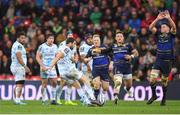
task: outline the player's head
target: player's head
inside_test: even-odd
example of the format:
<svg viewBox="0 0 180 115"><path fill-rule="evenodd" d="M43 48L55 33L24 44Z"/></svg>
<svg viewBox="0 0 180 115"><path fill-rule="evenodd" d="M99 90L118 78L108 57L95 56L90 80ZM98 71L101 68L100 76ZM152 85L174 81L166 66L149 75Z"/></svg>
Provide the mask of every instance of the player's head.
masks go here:
<svg viewBox="0 0 180 115"><path fill-rule="evenodd" d="M162 25L161 23L160 29L161 33L169 33L170 31L170 27L167 23L163 23Z"/></svg>
<svg viewBox="0 0 180 115"><path fill-rule="evenodd" d="M68 31L67 34L67 40L69 38L73 38L74 37L72 31Z"/></svg>
<svg viewBox="0 0 180 115"><path fill-rule="evenodd" d="M25 32L18 32L17 34L17 38L18 42L19 42L23 44L27 43L26 42L26 36Z"/></svg>
<svg viewBox="0 0 180 115"><path fill-rule="evenodd" d="M89 33L85 35L85 39L87 43L87 44L92 45L93 43L93 41L92 36L93 38L92 34Z"/></svg>
<svg viewBox="0 0 180 115"><path fill-rule="evenodd" d="M68 38L66 41L66 45L71 49L73 49L75 47L76 43L75 39L73 38Z"/></svg>
<svg viewBox="0 0 180 115"><path fill-rule="evenodd" d="M54 42L54 35L52 34L47 34L46 36L46 40L48 45L52 45Z"/></svg>
<svg viewBox="0 0 180 115"><path fill-rule="evenodd" d="M101 43L100 36L99 34L94 34L93 37L93 44L95 47L99 47Z"/></svg>
<svg viewBox="0 0 180 115"><path fill-rule="evenodd" d="M124 37L123 32L119 31L117 33L116 31L115 39L117 43L122 43L120 44L124 43Z"/></svg>

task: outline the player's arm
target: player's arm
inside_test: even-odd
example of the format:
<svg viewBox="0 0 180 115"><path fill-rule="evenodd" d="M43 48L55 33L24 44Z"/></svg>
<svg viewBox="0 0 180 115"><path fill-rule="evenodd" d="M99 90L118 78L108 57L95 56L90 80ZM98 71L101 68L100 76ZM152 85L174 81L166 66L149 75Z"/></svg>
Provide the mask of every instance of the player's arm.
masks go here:
<svg viewBox="0 0 180 115"><path fill-rule="evenodd" d="M50 67L51 70L57 63L60 59L64 57L64 55L61 51L57 53L55 57L52 61Z"/></svg>
<svg viewBox="0 0 180 115"><path fill-rule="evenodd" d="M150 24L149 29L154 35L157 31L157 28L155 27L157 22L165 17L164 13L162 12L160 12L155 20Z"/></svg>
<svg viewBox="0 0 180 115"><path fill-rule="evenodd" d="M44 65L42 61L42 53L41 55L40 51L37 51L36 55L36 59L38 63L43 71L46 71L47 69Z"/></svg>
<svg viewBox="0 0 180 115"><path fill-rule="evenodd" d="M17 51L16 54L17 59L20 64L24 67L26 72L29 73L30 71L30 70L25 64L23 61L22 55L20 51Z"/></svg>
<svg viewBox="0 0 180 115"><path fill-rule="evenodd" d="M132 53L129 55L125 55L125 59L129 60L130 61L136 57L138 57L139 53L138 53L137 49L133 49L131 45L129 45L129 51Z"/></svg>
<svg viewBox="0 0 180 115"><path fill-rule="evenodd" d="M84 58L83 60L86 65L92 58L92 49L89 49L87 54Z"/></svg>
<svg viewBox="0 0 180 115"><path fill-rule="evenodd" d="M170 24L171 28L171 33L176 34L176 29L177 31L176 26L174 22L170 16L169 11L165 11L165 16L168 20Z"/></svg>

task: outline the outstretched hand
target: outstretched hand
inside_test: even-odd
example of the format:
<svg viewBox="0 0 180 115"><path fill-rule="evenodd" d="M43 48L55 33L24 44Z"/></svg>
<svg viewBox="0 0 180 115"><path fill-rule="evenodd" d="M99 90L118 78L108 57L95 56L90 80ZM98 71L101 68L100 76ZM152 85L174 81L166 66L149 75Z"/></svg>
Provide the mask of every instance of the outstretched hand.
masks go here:
<svg viewBox="0 0 180 115"><path fill-rule="evenodd" d="M165 18L169 19L170 17L171 19L169 11L167 10L163 13L165 14Z"/></svg>
<svg viewBox="0 0 180 115"><path fill-rule="evenodd" d="M161 19L165 18L166 14L165 16L165 12L160 12L157 17L157 19L161 20Z"/></svg>

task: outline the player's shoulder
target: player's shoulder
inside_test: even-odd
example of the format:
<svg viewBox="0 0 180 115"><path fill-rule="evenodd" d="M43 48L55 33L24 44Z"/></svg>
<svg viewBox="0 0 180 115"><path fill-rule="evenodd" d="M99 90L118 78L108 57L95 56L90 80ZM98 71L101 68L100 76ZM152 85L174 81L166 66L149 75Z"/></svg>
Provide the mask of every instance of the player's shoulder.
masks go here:
<svg viewBox="0 0 180 115"><path fill-rule="evenodd" d="M53 44L54 49L55 48L58 48L56 44Z"/></svg>
<svg viewBox="0 0 180 115"><path fill-rule="evenodd" d="M14 43L12 47L12 48L16 49L14 48L20 49L20 50L24 48L24 46L20 43L17 41L15 42Z"/></svg>

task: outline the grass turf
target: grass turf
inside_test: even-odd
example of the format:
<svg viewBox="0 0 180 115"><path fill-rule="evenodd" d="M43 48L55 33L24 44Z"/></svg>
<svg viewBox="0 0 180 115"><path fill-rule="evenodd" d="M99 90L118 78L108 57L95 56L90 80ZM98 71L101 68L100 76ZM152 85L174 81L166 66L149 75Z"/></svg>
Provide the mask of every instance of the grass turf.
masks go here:
<svg viewBox="0 0 180 115"><path fill-rule="evenodd" d="M180 113L180 101L167 101L167 105L165 106L160 106L160 104L159 102L155 102L151 105L146 105L146 102L144 101L119 101L118 105L114 105L112 101L108 101L103 107L88 107L81 105L78 100L79 105L78 106L60 105L59 106L55 105L41 105L41 102L39 101L26 101L27 103L27 105L14 105L12 101L2 101L1 99L0 104L0 114L23 114L21 113L32 114L36 113L39 114L165 114L176 114Z"/></svg>

